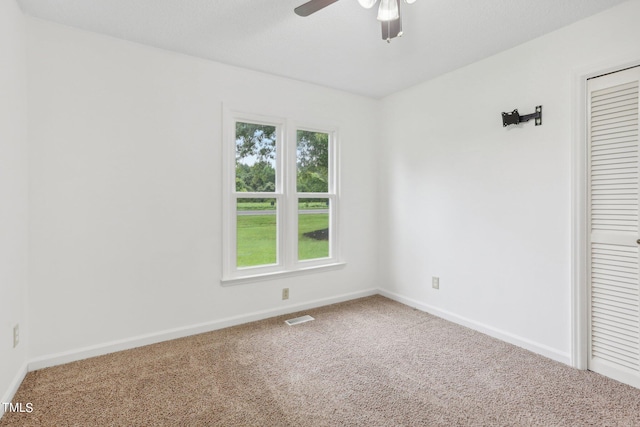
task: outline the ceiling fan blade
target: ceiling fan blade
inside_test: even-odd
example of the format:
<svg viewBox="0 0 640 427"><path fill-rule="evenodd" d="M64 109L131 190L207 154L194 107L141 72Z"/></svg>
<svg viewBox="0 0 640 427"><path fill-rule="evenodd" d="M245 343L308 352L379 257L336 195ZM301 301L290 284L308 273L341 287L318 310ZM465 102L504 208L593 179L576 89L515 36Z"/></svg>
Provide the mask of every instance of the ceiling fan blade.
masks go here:
<svg viewBox="0 0 640 427"><path fill-rule="evenodd" d="M398 36L402 35L402 25L400 11L400 0L397 0L398 4L399 17L395 20L391 21L381 21L382 35L382 39L387 41Z"/></svg>
<svg viewBox="0 0 640 427"><path fill-rule="evenodd" d="M339 0L311 0L294 9L294 12L298 15L304 17L308 16L334 3Z"/></svg>

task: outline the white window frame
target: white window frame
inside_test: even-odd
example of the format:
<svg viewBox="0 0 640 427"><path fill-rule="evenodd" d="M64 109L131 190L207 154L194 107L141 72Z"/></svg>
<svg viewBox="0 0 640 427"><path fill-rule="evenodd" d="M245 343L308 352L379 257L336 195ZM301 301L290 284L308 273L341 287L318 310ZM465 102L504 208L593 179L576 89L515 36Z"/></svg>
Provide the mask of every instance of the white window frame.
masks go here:
<svg viewBox="0 0 640 427"><path fill-rule="evenodd" d="M223 262L222 285L233 285L338 268L345 264L340 261L339 216L339 177L338 130L337 126L315 125L280 117L248 113L224 108L223 113L223 148L222 152L223 188L223 233ZM276 188L274 192L235 192L235 161L236 149L235 130L237 122L242 122L272 126L276 126ZM238 268L236 264L237 260L237 200L244 198L269 198L276 199L277 240L276 245L277 258L274 264ZM329 137L329 185L327 193L297 193L297 130L327 133ZM329 257L298 261L298 198L316 198L329 199Z"/></svg>

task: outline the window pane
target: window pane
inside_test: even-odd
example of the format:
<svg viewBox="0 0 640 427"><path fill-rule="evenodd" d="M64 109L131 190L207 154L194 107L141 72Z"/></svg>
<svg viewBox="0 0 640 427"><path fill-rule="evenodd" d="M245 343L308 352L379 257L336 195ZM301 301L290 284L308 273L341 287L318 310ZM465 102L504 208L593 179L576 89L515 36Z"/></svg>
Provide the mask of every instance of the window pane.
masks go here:
<svg viewBox="0 0 640 427"><path fill-rule="evenodd" d="M235 188L237 192L274 192L276 188L276 126L270 126L240 122L236 122L235 138L236 144L236 161Z"/></svg>
<svg viewBox="0 0 640 427"><path fill-rule="evenodd" d="M299 199L298 208L298 260L306 260L329 257L329 199Z"/></svg>
<svg viewBox="0 0 640 427"><path fill-rule="evenodd" d="M276 199L254 199L244 198L237 200L237 267L248 267L262 265L275 264L277 260L277 206Z"/></svg>
<svg viewBox="0 0 640 427"><path fill-rule="evenodd" d="M297 130L297 192L328 192L329 185L328 181L329 173L329 168L328 164L329 156L329 135L326 133Z"/></svg>

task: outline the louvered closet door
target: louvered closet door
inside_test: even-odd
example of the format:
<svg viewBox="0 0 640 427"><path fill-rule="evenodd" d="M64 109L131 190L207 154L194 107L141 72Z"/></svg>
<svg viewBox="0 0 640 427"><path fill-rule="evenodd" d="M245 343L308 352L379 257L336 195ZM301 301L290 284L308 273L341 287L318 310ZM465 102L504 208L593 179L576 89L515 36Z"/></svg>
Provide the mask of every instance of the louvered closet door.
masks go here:
<svg viewBox="0 0 640 427"><path fill-rule="evenodd" d="M590 233L589 252L590 276L589 285L589 369L640 388L640 312L639 289L639 243L640 235L638 218L639 210L638 90L640 78L640 68L634 68L589 80L588 86L589 139L589 221Z"/></svg>

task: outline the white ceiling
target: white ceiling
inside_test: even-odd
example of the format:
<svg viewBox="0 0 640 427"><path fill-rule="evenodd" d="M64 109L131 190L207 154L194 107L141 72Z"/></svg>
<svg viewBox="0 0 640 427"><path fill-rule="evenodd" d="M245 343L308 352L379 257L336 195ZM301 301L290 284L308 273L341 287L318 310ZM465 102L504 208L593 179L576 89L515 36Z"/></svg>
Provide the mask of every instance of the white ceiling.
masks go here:
<svg viewBox="0 0 640 427"><path fill-rule="evenodd" d="M32 16L87 30L182 53L378 98L471 63L522 43L620 3L625 0L418 0L412 5L402 4L404 36L387 43L382 40L375 9L367 10L359 6L357 0L341 0L306 18L295 15L293 9L307 0L18 0L25 13Z"/></svg>

